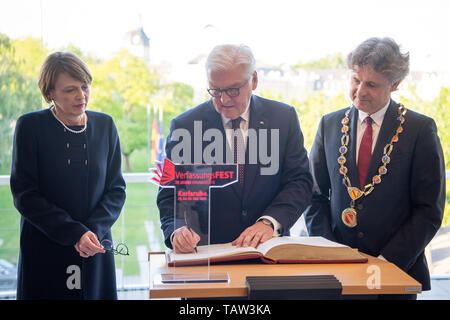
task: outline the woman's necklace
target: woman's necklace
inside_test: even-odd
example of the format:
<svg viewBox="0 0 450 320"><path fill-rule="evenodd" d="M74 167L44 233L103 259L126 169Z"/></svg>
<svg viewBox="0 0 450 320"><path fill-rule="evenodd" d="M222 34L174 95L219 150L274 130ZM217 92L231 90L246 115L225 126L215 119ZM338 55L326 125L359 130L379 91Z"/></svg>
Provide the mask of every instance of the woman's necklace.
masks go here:
<svg viewBox="0 0 450 320"><path fill-rule="evenodd" d="M84 127L80 130L75 130L71 129L58 118L55 111L55 107L53 106L51 109L51 111L56 120L62 124L62 125L65 129L66 130L72 133L77 134L83 133L86 130L87 126L87 116L85 112L84 115L84 121L85 119Z"/></svg>
<svg viewBox="0 0 450 320"><path fill-rule="evenodd" d="M352 187L350 180L347 175L348 169L345 165L346 159L344 155L348 152L348 146L350 137L348 133L349 131L349 115L351 108L346 111L345 116L341 121L342 125L341 131L343 135L341 138L341 145L338 150L340 154L337 160L340 165L339 173L344 177L343 179L343 183L347 189L351 199L350 207L343 210L341 217L344 224L351 228L355 227L357 224L357 212L355 209L355 200L368 195L372 192L376 184L381 183L381 176L387 173L387 165L390 161L390 155L393 149L393 144L399 140L398 136L403 130L402 126L405 121L405 115L407 110L401 103L398 109L398 115L397 119L400 123L396 130L394 135L389 143L384 148L383 155L381 159L382 164L378 169L378 174L374 175L371 183L365 185L363 191L356 187Z"/></svg>

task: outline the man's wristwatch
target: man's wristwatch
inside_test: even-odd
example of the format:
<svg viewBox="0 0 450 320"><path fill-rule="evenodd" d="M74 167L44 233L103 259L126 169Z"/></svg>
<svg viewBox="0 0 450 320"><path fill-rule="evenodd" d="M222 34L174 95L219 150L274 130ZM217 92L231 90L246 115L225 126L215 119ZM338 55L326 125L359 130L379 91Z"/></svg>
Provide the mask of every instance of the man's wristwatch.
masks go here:
<svg viewBox="0 0 450 320"><path fill-rule="evenodd" d="M274 229L274 225L273 224L270 220L266 218L263 218L257 221L264 223L263 224L270 226L273 230Z"/></svg>

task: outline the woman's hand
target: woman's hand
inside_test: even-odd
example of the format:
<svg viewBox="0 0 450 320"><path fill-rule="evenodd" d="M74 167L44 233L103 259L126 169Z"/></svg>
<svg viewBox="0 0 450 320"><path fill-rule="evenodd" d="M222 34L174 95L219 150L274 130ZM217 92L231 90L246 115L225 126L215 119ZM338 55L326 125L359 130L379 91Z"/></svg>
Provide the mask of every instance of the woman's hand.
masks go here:
<svg viewBox="0 0 450 320"><path fill-rule="evenodd" d="M90 231L85 232L80 239L74 246L76 250L80 255L81 257L86 258L87 258L94 255L98 253L105 253L105 251L101 245L98 240L97 235Z"/></svg>

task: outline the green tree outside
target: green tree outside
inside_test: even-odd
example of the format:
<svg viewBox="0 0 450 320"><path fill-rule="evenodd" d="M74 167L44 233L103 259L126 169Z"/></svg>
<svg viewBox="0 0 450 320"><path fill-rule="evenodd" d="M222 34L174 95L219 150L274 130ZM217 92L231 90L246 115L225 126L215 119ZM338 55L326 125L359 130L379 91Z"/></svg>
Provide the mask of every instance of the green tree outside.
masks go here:
<svg viewBox="0 0 450 320"><path fill-rule="evenodd" d="M153 97L156 92L160 90L160 76L155 72L150 69L143 59L134 56L122 49L119 53L103 63L98 63L89 65L94 78L92 86L92 95L90 105L95 110L110 114L114 119L120 136L122 153L124 157L124 171L129 172L132 170L130 166L130 157L133 152L147 147L147 108L153 101Z"/></svg>
<svg viewBox="0 0 450 320"><path fill-rule="evenodd" d="M40 66L40 57L41 55L40 42L31 38L27 38L23 40L12 40L0 33L0 174L9 174L11 167L12 147L12 141L14 132L15 124L19 116L24 113L33 111L38 109L41 103L41 95L37 85L37 76Z"/></svg>
<svg viewBox="0 0 450 320"><path fill-rule="evenodd" d="M120 51L104 62L91 54L86 54L71 44L64 50L74 52L87 63L94 77L91 93L89 109L107 113L113 117L119 131L124 159L124 172L140 172L148 170L147 162L148 126L148 110L150 106L150 119L153 120L153 104L162 105L164 109L164 131L167 136L171 119L193 106L193 87L183 83L171 82L163 85L159 71L150 67L140 58L134 56L125 50ZM9 175L11 166L11 149L15 123L20 114L45 108L37 83L40 65L51 50L42 46L41 41L33 38L11 39L0 33L0 174ZM309 153L313 143L320 118L325 114L348 106L350 102L345 92L329 98L321 92L313 92L300 99L285 98L278 92L267 90L258 94L265 97L285 102L296 108L305 140L305 146ZM121 227L125 228L124 238L128 240L130 245L146 242L147 236L142 222L149 219L148 209L154 210L156 187L151 186L146 190L146 184L131 184L127 190L129 194L126 205L127 218L120 218L112 230L116 239L121 237ZM408 108L425 114L433 118L436 122L444 153L447 169L450 169L450 117L448 113L450 105L450 88L443 87L437 97L430 101L423 100L416 93L415 88L411 86L409 97L400 97L400 101ZM0 236L3 240L0 250L0 257L13 262L17 260L18 234L20 216L14 209L9 187L4 185L0 190L0 209L5 210L0 217ZM299 63L297 67L331 69L345 67L342 55L338 54L305 63ZM450 192L447 192L447 204L445 209L444 226L450 224ZM133 275L138 271L137 261L134 266L124 272ZM153 217L156 224L157 218ZM209 98L205 93L205 99Z"/></svg>
<svg viewBox="0 0 450 320"><path fill-rule="evenodd" d="M346 62L344 56L340 52L335 54L331 54L321 58L307 62L299 62L292 67L299 69L301 68L306 69L346 69Z"/></svg>

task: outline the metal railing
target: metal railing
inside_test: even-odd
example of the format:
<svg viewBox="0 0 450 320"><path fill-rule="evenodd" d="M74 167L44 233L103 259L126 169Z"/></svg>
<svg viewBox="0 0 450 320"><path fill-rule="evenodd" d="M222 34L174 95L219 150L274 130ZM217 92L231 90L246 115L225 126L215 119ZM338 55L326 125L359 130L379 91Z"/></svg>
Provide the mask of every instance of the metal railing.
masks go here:
<svg viewBox="0 0 450 320"><path fill-rule="evenodd" d="M155 175L152 173L124 173L123 176L125 180L126 183L141 183L150 182L150 179ZM0 175L0 186L5 186L10 184L10 176L8 175ZM447 171L447 176L450 176L450 170Z"/></svg>
<svg viewBox="0 0 450 320"><path fill-rule="evenodd" d="M124 178L126 183L143 183L150 182L151 178L155 176L154 175L153 173L124 173L123 176ZM0 186L2 186L9 185L10 181L10 176L8 175L0 175ZM446 179L450 179L450 170L446 170Z"/></svg>
<svg viewBox="0 0 450 320"><path fill-rule="evenodd" d="M123 176L124 178L126 183L143 183L150 182L151 178L155 176L154 175L153 173L124 173ZM0 186L2 186L9 185L10 181L10 176L8 175L0 175ZM446 170L446 179L450 179L450 170Z"/></svg>

